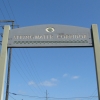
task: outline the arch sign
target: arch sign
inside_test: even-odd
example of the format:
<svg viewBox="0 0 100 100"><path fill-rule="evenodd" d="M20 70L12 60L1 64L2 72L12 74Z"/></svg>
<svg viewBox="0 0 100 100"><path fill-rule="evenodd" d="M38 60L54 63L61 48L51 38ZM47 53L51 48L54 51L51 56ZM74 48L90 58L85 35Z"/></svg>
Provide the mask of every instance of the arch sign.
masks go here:
<svg viewBox="0 0 100 100"><path fill-rule="evenodd" d="M51 24L49 25L41 25L26 27L21 28L13 29L10 30L10 26L8 26L8 25L4 27L3 39L2 43L2 47L0 55L0 100L3 100L4 84L5 75L6 67L7 52L7 48L25 48L23 47L30 48L41 48L46 47L44 48L59 47L93 47L94 49L95 58L96 70L97 79L98 93L99 100L100 100L100 45L97 26L98 25L94 24L90 27L92 28L86 28L73 26L61 25Z"/></svg>

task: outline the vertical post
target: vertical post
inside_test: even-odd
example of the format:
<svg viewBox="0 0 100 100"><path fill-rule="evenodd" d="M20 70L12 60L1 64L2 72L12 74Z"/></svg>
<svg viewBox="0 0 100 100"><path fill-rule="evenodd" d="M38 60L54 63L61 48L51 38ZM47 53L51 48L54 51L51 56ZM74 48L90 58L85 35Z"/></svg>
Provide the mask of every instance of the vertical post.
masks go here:
<svg viewBox="0 0 100 100"><path fill-rule="evenodd" d="M97 82L98 92L98 96L99 100L100 100L100 45L98 33L98 29L96 24L93 24L92 27L93 40L94 48L95 62L96 72Z"/></svg>
<svg viewBox="0 0 100 100"><path fill-rule="evenodd" d="M6 93L6 97L5 100L8 100L9 95L9 91L10 79L10 74L11 62L11 58L12 54L11 56L12 52L12 48L10 48L9 51L9 55L8 64L8 68L7 81ZM14 27L14 20L12 23L12 30Z"/></svg>
<svg viewBox="0 0 100 100"><path fill-rule="evenodd" d="M11 27L7 25L7 26L4 27L4 30L2 43L2 47L0 55L0 100L3 100L4 86L5 77L6 67L7 53L7 49L8 37L10 28Z"/></svg>
<svg viewBox="0 0 100 100"><path fill-rule="evenodd" d="M48 100L48 95L47 97L48 94L46 89L46 100Z"/></svg>
<svg viewBox="0 0 100 100"><path fill-rule="evenodd" d="M9 55L8 64L8 68L7 79L7 83L6 92L6 96L5 100L8 100L9 96L9 91L10 79L10 71L11 61L11 57L12 49L10 47L9 51Z"/></svg>

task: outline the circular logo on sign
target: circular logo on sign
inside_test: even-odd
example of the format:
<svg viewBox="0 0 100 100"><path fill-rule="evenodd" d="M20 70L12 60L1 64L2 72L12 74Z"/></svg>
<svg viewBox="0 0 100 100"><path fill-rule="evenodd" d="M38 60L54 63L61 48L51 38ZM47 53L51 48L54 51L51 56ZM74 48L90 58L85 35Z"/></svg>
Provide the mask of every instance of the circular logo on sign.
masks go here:
<svg viewBox="0 0 100 100"><path fill-rule="evenodd" d="M53 27L49 27L45 29L47 33L48 32L54 32L55 31Z"/></svg>

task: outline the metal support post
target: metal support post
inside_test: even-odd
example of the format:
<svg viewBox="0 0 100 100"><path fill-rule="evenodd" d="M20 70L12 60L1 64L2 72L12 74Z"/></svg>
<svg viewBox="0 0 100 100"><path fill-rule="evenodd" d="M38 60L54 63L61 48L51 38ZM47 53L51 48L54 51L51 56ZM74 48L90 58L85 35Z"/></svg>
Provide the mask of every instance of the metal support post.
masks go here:
<svg viewBox="0 0 100 100"><path fill-rule="evenodd" d="M8 100L9 94L9 90L10 78L10 72L11 60L12 48L9 49L9 53L8 66L8 70L7 77L7 81L6 94L5 100ZM12 25L10 25L12 28L13 30L14 26L20 27L18 26L20 25L14 25L14 20L0 20L1 23L12 23ZM3 26L2 25L2 27L3 27Z"/></svg>
<svg viewBox="0 0 100 100"><path fill-rule="evenodd" d="M92 27L93 41L94 45L94 49L95 61L96 73L97 81L98 93L98 97L99 99L97 100L100 100L100 45L98 33L98 29L96 24L93 24Z"/></svg>
<svg viewBox="0 0 100 100"><path fill-rule="evenodd" d="M12 50L12 48L10 48L9 51L9 55L8 64L8 68L7 81L6 93L6 97L5 100L8 100L9 95L9 91L10 79L10 74L11 62ZM14 27L14 22L12 22L12 30Z"/></svg>
<svg viewBox="0 0 100 100"><path fill-rule="evenodd" d="M7 54L7 50L8 38L9 34L10 26L8 26L8 25L4 27L4 31L3 35L2 46L0 56L0 100L3 100L4 86L5 77L6 67Z"/></svg>

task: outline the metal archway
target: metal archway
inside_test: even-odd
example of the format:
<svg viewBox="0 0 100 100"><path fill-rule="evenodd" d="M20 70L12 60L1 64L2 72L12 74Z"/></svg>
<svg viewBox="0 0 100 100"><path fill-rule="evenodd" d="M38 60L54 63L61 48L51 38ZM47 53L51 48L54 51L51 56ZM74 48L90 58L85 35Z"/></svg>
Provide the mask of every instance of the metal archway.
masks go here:
<svg viewBox="0 0 100 100"><path fill-rule="evenodd" d="M51 24L49 25L40 25L28 27L21 28L15 29L11 29L10 31L10 26L5 26L4 29L2 45L2 47L0 55L0 100L3 100L4 84L5 76L6 66L7 52L7 48L20 48L27 47L27 48L31 47L35 48L37 47L39 48L44 47L48 48L55 47L93 47L94 49L95 60L96 70L97 81L98 91L98 96L99 100L100 100L100 60L100 45L98 33L98 29L96 24L93 24L89 30L89 28L85 28L73 26Z"/></svg>

